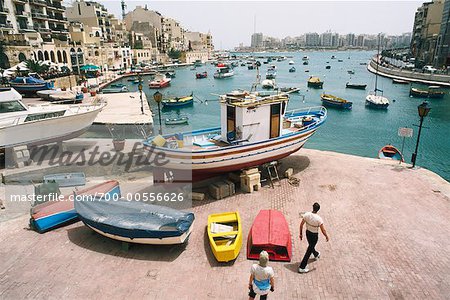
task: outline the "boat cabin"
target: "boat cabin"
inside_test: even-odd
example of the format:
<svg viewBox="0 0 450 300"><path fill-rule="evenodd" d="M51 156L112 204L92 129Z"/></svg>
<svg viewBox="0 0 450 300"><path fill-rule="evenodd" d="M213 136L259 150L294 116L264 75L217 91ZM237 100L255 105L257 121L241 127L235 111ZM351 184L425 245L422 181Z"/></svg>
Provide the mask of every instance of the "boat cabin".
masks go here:
<svg viewBox="0 0 450 300"><path fill-rule="evenodd" d="M243 142L243 141L252 143L278 137L282 135L283 125L283 118L288 102L288 96L284 94L261 98L252 94L241 97L222 96L221 101L221 134L222 140L231 143Z"/></svg>

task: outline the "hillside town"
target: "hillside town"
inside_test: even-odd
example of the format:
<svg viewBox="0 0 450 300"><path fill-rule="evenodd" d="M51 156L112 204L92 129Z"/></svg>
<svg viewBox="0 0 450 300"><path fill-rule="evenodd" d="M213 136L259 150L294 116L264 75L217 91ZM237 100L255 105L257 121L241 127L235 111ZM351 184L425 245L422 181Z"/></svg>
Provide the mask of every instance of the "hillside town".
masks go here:
<svg viewBox="0 0 450 300"><path fill-rule="evenodd" d="M178 59L188 63L198 60L206 61L214 48L211 34L185 30L177 20L162 15L145 7L138 6L125 14L125 4L123 3L124 14L121 19L112 14L101 4L96 2L80 0L67 7L63 6L61 0L0 0L0 68L7 69L25 60L47 61L67 67L77 73L79 68L87 64L99 65L102 70L126 69L142 63L162 63Z"/></svg>

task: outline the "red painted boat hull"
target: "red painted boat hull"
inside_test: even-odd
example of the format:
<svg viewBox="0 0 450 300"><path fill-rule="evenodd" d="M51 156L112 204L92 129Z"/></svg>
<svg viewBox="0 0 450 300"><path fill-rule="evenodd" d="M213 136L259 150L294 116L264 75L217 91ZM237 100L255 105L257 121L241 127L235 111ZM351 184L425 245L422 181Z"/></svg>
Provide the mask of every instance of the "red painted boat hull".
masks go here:
<svg viewBox="0 0 450 300"><path fill-rule="evenodd" d="M261 210L256 217L250 230L247 242L247 259L259 259L259 255L262 250L269 252L269 259L275 261L291 261L292 255L292 245L291 236L288 224L284 216L280 211L274 210Z"/></svg>

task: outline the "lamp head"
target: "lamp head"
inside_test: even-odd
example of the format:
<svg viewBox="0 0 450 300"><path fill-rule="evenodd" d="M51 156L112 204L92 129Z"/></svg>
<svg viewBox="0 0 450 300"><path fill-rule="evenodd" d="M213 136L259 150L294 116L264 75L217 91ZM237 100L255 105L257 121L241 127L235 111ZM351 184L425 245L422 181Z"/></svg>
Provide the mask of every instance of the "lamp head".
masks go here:
<svg viewBox="0 0 450 300"><path fill-rule="evenodd" d="M141 82L140 84L139 82L138 88L141 93L143 88L142 83Z"/></svg>
<svg viewBox="0 0 450 300"><path fill-rule="evenodd" d="M162 101L162 97L163 95L158 91L153 94L153 99L154 97L155 102L160 103Z"/></svg>
<svg viewBox="0 0 450 300"><path fill-rule="evenodd" d="M418 106L418 113L421 118L426 117L431 109L428 105L428 102L424 101L423 103Z"/></svg>

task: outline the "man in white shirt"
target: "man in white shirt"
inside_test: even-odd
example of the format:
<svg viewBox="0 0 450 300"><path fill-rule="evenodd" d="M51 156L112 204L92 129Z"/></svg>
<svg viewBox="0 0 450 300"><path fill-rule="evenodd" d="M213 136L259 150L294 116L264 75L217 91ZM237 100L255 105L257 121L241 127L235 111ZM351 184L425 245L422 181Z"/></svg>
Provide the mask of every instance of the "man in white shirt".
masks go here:
<svg viewBox="0 0 450 300"><path fill-rule="evenodd" d="M318 241L318 232L320 228L328 243L329 238L325 229L322 218L316 213L320 210L320 206L317 202L313 204L313 211L305 213L302 220L300 224L300 240L304 239L303 238L303 227L306 222L306 235L308 243L308 247L301 263L299 267L299 273L305 273L309 272L307 265L309 257L313 254L316 260L320 258L320 252L316 251L315 247Z"/></svg>

